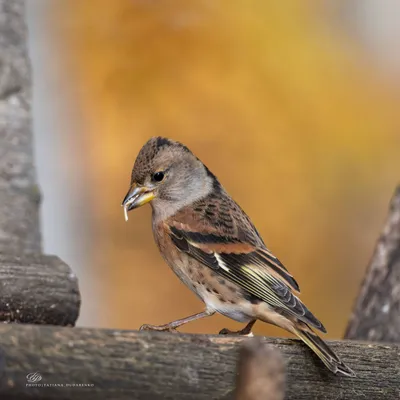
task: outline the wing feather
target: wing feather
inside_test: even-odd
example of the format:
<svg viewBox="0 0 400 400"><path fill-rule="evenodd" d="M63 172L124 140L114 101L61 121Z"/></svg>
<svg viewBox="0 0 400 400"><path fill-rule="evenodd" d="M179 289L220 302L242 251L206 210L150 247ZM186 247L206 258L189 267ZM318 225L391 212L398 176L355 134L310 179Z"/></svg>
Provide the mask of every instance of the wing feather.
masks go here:
<svg viewBox="0 0 400 400"><path fill-rule="evenodd" d="M326 331L321 323L307 308L293 292L299 289L298 284L281 263L267 249L251 246L243 247L243 243L235 238L206 233L190 232L170 225L170 235L173 242L179 249L215 271L220 275L231 281L252 295L287 314L294 316L322 331ZM246 249L246 252L238 252L238 249Z"/></svg>

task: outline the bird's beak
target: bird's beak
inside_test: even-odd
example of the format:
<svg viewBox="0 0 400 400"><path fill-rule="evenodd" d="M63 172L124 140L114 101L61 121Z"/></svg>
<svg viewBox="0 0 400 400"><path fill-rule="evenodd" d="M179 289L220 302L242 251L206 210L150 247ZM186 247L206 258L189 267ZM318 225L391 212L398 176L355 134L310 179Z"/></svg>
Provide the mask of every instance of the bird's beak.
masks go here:
<svg viewBox="0 0 400 400"><path fill-rule="evenodd" d="M144 186L139 186L135 183L131 185L131 186L122 203L122 207L124 207L124 213L126 222L128 219L128 211L139 207L151 201L155 196L153 190L148 188Z"/></svg>

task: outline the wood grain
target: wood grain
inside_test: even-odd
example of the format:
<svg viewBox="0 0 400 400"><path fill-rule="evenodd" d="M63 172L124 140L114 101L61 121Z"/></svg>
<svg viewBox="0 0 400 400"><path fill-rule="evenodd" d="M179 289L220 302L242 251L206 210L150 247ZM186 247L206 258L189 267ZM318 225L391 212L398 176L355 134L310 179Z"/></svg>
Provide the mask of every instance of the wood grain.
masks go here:
<svg viewBox="0 0 400 400"><path fill-rule="evenodd" d="M6 255L0 255L0 321L37 324L68 325L73 326L78 318L80 306L80 297L77 278L72 272L68 266L55 256L33 255L16 256Z"/></svg>
<svg viewBox="0 0 400 400"><path fill-rule="evenodd" d="M149 332L124 331L11 324L0 326L0 399L7 399L104 399L141 399L233 399L238 353L241 345L246 338ZM332 375L304 344L298 341L266 338L265 342L281 350L286 365L287 399L384 399L398 399L400 394L400 345L369 344L350 342L330 342L332 347L357 373L356 379ZM27 373L38 372L42 378L39 383L48 385L59 384L65 387L27 387ZM66 387L67 384L91 385L88 387Z"/></svg>

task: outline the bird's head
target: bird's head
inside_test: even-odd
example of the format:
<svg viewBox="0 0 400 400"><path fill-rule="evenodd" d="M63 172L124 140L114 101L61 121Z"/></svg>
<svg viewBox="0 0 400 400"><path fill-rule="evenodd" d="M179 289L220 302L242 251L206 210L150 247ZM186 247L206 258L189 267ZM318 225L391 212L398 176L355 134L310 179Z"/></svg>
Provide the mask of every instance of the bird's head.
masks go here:
<svg viewBox="0 0 400 400"><path fill-rule="evenodd" d="M188 148L180 143L161 137L153 137L141 149L134 164L131 177L131 185L122 203L125 211L125 219L127 219L127 212L147 203L151 204L156 214L170 215L187 205L207 195L218 183L216 178Z"/></svg>

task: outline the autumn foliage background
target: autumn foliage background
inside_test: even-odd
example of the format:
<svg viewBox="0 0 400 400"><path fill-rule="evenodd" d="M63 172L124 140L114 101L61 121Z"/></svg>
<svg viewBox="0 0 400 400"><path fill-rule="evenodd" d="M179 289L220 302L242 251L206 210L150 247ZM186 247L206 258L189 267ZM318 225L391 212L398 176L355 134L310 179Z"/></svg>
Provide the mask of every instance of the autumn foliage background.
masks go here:
<svg viewBox="0 0 400 400"><path fill-rule="evenodd" d="M203 305L172 273L161 258L151 236L150 206L130 213L129 223L125 223L120 203L128 187L131 167L139 149L150 136L163 135L183 142L218 176L225 187L250 216L269 247L284 263L300 283L303 300L328 329L328 337L339 337L343 334L352 306L387 210L387 204L399 179L400 163L400 141L399 86L336 20L341 2L209 1L70 0L47 3L34 11L33 36L33 60L38 96L45 94L47 101L33 103L42 119L36 122L38 172L44 193L43 218L45 251L60 255L79 275L83 303L79 325L137 329L142 323L161 324L202 310ZM235 329L241 325L217 315L188 325L182 331L215 333L224 327ZM257 334L286 335L282 330L260 323L254 327Z"/></svg>

